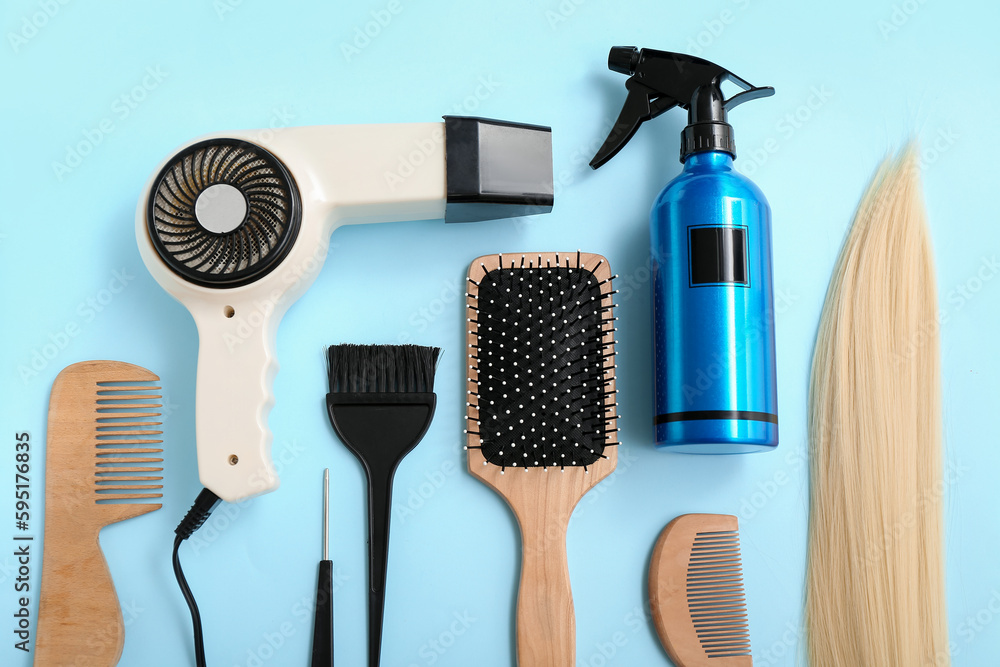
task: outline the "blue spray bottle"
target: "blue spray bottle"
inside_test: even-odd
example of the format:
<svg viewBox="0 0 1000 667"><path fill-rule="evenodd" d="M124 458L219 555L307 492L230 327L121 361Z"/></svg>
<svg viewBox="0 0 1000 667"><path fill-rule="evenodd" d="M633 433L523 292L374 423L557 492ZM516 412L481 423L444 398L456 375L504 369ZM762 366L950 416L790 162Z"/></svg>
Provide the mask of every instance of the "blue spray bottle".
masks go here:
<svg viewBox="0 0 1000 667"><path fill-rule="evenodd" d="M590 163L595 169L611 159L633 136L641 123L677 106L688 110L688 124L681 136L682 173L662 190L651 210L655 389L655 435L658 448L690 453L740 453L769 450L778 445L776 373L773 312L770 208L759 188L733 168L736 149L727 113L742 102L773 95L773 87L755 87L714 63L687 55L632 47L612 47L608 62L611 70L628 75L626 102L608 138ZM729 80L743 90L726 100L719 86Z"/></svg>

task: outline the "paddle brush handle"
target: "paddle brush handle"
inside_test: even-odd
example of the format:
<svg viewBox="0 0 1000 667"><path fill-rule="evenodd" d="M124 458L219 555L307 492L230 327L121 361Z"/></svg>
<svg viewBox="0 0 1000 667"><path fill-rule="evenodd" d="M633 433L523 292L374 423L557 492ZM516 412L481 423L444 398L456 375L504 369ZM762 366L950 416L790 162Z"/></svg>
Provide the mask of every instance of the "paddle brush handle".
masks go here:
<svg viewBox="0 0 1000 667"><path fill-rule="evenodd" d="M537 514L521 522L522 540L522 556L521 575L517 609L517 647L518 667L573 667L575 663L575 618L566 550L566 537L569 512L565 515Z"/></svg>

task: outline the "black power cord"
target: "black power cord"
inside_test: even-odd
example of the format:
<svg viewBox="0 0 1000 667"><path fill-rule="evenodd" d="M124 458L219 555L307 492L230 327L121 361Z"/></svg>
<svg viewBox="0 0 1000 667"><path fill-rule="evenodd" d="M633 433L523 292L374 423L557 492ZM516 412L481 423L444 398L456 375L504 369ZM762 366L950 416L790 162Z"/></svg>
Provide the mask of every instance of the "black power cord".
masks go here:
<svg viewBox="0 0 1000 667"><path fill-rule="evenodd" d="M178 584L191 612L194 639L196 662L197 667L206 667L206 661L203 634L200 613L196 601L183 573L179 557L179 549L182 542L187 539L202 526L222 500L207 488L201 491L191 508L175 530L176 537L174 541L172 559L173 568Z"/></svg>

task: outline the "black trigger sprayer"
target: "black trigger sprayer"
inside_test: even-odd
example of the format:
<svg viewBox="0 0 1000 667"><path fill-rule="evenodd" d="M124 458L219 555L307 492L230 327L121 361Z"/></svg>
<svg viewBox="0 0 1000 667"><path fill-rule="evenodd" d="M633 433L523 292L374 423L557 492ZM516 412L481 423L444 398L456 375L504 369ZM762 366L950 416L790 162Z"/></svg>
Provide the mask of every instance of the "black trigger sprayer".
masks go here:
<svg viewBox="0 0 1000 667"><path fill-rule="evenodd" d="M655 400L654 425L658 448L691 453L738 453L770 450L778 445L777 394L773 313L770 208L759 188L732 167L737 152L727 113L742 103L775 94L772 87L756 87L717 64L684 54L631 47L612 47L608 60L610 70L628 75L626 101L610 133L590 164L595 170L616 155L635 134L641 124L676 106L688 110L688 123L681 134L680 157L684 171L662 190L651 211L651 262L653 281ZM728 80L743 90L727 99L720 86Z"/></svg>
<svg viewBox="0 0 1000 667"><path fill-rule="evenodd" d="M773 87L755 87L731 72L707 60L683 54L630 47L612 47L607 61L610 70L631 76L626 82L628 94L623 108L608 137L590 163L591 168L597 169L617 154L632 137L641 124L676 106L688 110L688 124L682 133L681 162L689 154L701 151L720 150L736 156L732 128L727 119L728 112L742 103L775 94ZM721 84L729 80L744 90L726 100L721 90Z"/></svg>

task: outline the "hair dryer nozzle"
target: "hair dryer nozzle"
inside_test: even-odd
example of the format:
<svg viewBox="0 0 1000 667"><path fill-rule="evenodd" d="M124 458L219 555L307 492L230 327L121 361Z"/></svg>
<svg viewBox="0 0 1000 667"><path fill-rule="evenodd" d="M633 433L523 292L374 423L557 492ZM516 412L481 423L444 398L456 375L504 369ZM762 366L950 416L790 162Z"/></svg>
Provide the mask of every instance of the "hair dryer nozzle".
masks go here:
<svg viewBox="0 0 1000 667"><path fill-rule="evenodd" d="M547 127L472 117L444 116L447 184L446 222L468 222L546 213L552 210L553 203L553 181L551 129Z"/></svg>

